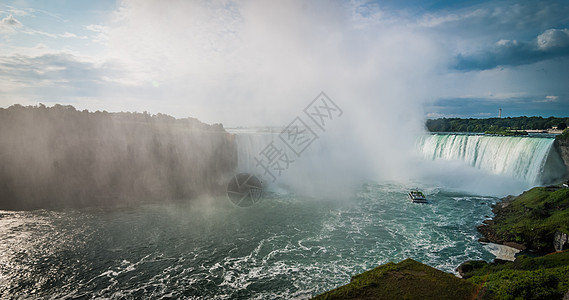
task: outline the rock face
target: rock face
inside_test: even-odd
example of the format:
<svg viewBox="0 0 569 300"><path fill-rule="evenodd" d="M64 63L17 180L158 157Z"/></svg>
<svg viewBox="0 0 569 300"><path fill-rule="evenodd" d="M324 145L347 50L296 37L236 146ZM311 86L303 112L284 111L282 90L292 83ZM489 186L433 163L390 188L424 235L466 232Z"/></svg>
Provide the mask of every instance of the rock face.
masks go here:
<svg viewBox="0 0 569 300"><path fill-rule="evenodd" d="M569 140L556 139L554 142L554 146L557 151L561 157L568 173L569 173Z"/></svg>
<svg viewBox="0 0 569 300"><path fill-rule="evenodd" d="M51 108L13 106L7 109L0 109L0 209L27 209L94 206L166 201L172 199L190 199L200 195L222 192L237 163L237 150L233 135L228 134L221 125L207 125L195 119L176 119L170 116L135 113L117 113L77 111L73 107L57 105Z"/></svg>
<svg viewBox="0 0 569 300"><path fill-rule="evenodd" d="M554 245L555 251L560 251L567 250L569 247L569 235L560 231L556 231L554 237Z"/></svg>

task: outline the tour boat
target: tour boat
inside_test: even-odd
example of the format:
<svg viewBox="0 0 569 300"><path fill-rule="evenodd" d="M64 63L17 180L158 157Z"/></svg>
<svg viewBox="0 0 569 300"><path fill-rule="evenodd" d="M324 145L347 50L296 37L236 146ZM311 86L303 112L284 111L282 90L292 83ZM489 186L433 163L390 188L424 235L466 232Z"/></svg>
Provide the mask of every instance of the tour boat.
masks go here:
<svg viewBox="0 0 569 300"><path fill-rule="evenodd" d="M423 193L417 190L413 190L408 193L408 198L414 203L427 203L427 200Z"/></svg>

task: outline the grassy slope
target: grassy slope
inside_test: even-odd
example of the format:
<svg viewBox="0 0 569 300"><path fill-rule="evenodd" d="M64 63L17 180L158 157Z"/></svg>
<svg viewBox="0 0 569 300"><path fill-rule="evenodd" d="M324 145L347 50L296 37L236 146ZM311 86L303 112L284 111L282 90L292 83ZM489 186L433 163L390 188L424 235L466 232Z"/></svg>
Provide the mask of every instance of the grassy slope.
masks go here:
<svg viewBox="0 0 569 300"><path fill-rule="evenodd" d="M317 296L313 299L454 299L561 299L569 289L569 251L533 258L521 255L516 261L497 264L490 264L483 261L472 261L465 263L469 265L463 275L465 279L461 279L452 275L425 265L410 259L405 260L397 264L391 262L380 266L353 277L350 283Z"/></svg>
<svg viewBox="0 0 569 300"><path fill-rule="evenodd" d="M470 282L461 279L453 275L436 269L410 259L408 259L396 264L391 262L360 274L353 277L350 283L315 297L314 299L471 299L477 294L477 289L475 285Z"/></svg>
<svg viewBox="0 0 569 300"><path fill-rule="evenodd" d="M481 231L489 230L496 238L505 242L509 241L524 244L529 248L537 250L545 253L553 251L553 236L557 230L567 233L569 233L569 189L559 189L555 191L549 191L548 188L541 187L537 187L527 191L517 197L512 201L507 201L496 206L495 211L494 223L486 226Z"/></svg>
<svg viewBox="0 0 569 300"><path fill-rule="evenodd" d="M530 258L526 256L520 256L513 262L509 262L501 264L491 264L481 261L473 261L465 263L471 265L466 269L469 271L463 273L464 278L468 278L468 281L478 286L484 285L489 292L488 297L500 299L561 299L565 293L569 290L569 251L534 258Z"/></svg>

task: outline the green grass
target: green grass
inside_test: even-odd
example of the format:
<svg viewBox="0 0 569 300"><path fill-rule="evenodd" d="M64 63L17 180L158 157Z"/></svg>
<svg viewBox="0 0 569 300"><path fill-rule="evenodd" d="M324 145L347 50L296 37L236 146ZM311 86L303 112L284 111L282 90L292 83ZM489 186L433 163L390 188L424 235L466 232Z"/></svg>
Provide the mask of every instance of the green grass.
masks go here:
<svg viewBox="0 0 569 300"><path fill-rule="evenodd" d="M490 264L481 261L467 262L474 268L463 274L466 279L475 285L482 286L488 291L487 298L504 299L561 299L565 293L569 290L569 252L556 253L541 257L533 258L525 256L520 256L513 262L509 262L501 264Z"/></svg>
<svg viewBox="0 0 569 300"><path fill-rule="evenodd" d="M504 241L509 241L524 244L529 248L545 253L553 251L553 236L557 230L564 232L569 233L569 189L560 189L553 191L543 187L538 187L530 190L517 197L512 202L507 202L507 206L501 205L497 206L494 220L494 224L488 226L495 236Z"/></svg>
<svg viewBox="0 0 569 300"><path fill-rule="evenodd" d="M569 251L533 258L521 255L514 262L498 263L487 263L483 261L472 261L466 262L470 267L462 269L467 271L463 273L465 280L415 261L411 259L407 259L397 264L390 262L355 276L350 283L317 296L313 299L437 299L559 299L569 290Z"/></svg>
<svg viewBox="0 0 569 300"><path fill-rule="evenodd" d="M314 299L434 299L473 299L477 293L477 287L472 283L445 272L436 269L410 259L408 259L396 264L391 262L360 274L353 277L350 283L315 297Z"/></svg>
<svg viewBox="0 0 569 300"><path fill-rule="evenodd" d="M533 258L523 255L517 257L515 261L511 262L497 263L492 264L484 261L470 261L466 263L470 266L467 271L464 271L464 263L463 266L463 278L479 277L483 277L490 273L494 273L506 270L517 270L532 271L542 269L554 268L566 266L569 266L569 251L554 253L547 255Z"/></svg>

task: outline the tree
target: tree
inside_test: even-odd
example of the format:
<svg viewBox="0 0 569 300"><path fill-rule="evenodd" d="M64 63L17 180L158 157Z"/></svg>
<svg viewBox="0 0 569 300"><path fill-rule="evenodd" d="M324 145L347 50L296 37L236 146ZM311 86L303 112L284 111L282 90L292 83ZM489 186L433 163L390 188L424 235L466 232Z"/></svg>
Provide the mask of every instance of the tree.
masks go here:
<svg viewBox="0 0 569 300"><path fill-rule="evenodd" d="M567 126L565 122L561 122L557 125L557 129L559 130L563 130L567 128Z"/></svg>

